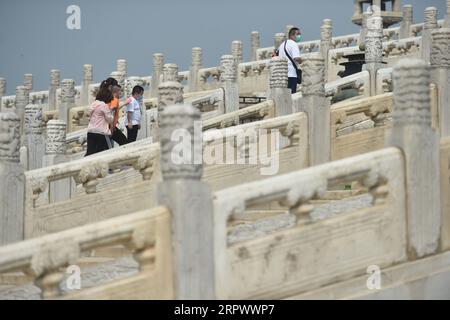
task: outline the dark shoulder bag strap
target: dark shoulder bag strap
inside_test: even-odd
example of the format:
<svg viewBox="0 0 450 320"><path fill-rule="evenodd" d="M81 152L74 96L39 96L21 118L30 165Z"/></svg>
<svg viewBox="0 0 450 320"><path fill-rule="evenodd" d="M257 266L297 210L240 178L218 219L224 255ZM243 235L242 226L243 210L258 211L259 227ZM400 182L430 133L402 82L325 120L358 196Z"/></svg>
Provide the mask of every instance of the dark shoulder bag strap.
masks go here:
<svg viewBox="0 0 450 320"><path fill-rule="evenodd" d="M293 65L295 69L297 72L298 74L298 69L296 64L289 54L288 53L286 49L286 45L288 40L286 40L284 46L284 50L286 55L289 59Z"/></svg>

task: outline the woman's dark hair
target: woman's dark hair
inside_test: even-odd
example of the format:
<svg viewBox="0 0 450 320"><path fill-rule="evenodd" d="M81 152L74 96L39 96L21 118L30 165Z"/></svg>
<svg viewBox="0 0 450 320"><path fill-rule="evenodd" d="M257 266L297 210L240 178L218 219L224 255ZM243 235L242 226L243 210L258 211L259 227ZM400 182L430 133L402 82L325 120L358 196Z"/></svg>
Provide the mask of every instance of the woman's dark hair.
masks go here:
<svg viewBox="0 0 450 320"><path fill-rule="evenodd" d="M104 103L108 103L112 101L113 100L113 96L111 91L107 88L100 88L96 96L96 100L106 102Z"/></svg>
<svg viewBox="0 0 450 320"><path fill-rule="evenodd" d="M136 85L132 90L132 95L137 94L142 94L144 92L144 88L142 86Z"/></svg>
<svg viewBox="0 0 450 320"><path fill-rule="evenodd" d="M109 88L109 86L111 86L118 85L118 81L115 79L111 77L109 77L109 78L101 82L100 87L101 88Z"/></svg>

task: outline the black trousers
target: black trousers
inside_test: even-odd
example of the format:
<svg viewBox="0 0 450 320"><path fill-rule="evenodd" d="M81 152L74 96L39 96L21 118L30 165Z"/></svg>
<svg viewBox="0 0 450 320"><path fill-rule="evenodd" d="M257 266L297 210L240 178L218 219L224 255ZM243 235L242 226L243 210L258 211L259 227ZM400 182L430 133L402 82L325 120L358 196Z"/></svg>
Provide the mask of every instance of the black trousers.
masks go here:
<svg viewBox="0 0 450 320"><path fill-rule="evenodd" d="M85 156L87 156L100 152L107 150L111 148L111 144L110 137L106 135L95 133L88 132L87 135L87 151Z"/></svg>
<svg viewBox="0 0 450 320"><path fill-rule="evenodd" d="M127 125L127 129L128 143L130 143L136 141L139 128L139 126L137 125L133 125L132 129L129 129Z"/></svg>
<svg viewBox="0 0 450 320"><path fill-rule="evenodd" d="M111 138L114 141L120 145L120 146L128 143L127 137L124 134L121 130L116 127L115 127L112 133Z"/></svg>
<svg viewBox="0 0 450 320"><path fill-rule="evenodd" d="M293 94L297 92L297 77L289 77L288 80L288 88L291 89L291 93Z"/></svg>

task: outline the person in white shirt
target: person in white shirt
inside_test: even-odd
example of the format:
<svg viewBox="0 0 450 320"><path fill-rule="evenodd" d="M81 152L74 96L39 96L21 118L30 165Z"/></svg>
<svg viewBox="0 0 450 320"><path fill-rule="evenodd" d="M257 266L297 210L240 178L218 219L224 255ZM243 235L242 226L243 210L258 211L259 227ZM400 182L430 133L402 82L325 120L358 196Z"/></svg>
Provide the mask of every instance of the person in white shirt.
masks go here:
<svg viewBox="0 0 450 320"><path fill-rule="evenodd" d="M288 88L290 88L292 93L296 93L297 89L297 83L301 83L301 70L295 65L292 63L300 63L303 61L300 57L300 51L298 46L298 42L302 39L300 29L295 27L290 29L289 34L289 39L283 42L278 49L278 53L279 57L285 58L288 62Z"/></svg>

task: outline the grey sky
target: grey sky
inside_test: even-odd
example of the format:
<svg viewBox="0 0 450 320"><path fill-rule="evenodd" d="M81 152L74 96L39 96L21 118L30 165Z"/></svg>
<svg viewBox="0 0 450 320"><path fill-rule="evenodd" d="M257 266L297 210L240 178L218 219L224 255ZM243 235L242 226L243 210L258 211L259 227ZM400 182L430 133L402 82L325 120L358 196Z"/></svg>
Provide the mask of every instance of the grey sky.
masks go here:
<svg viewBox="0 0 450 320"><path fill-rule="evenodd" d="M22 84L24 73L34 74L34 90L48 89L50 68L61 69L61 78L74 78L78 85L82 78L82 65L87 63L94 64L94 77L97 82L106 77L114 70L118 58L128 59L129 75L151 75L153 53L164 52L166 62L178 63L180 70L187 70L190 63L192 47L198 46L203 49L203 66L214 66L218 64L221 55L229 53L232 40L242 40L244 44L244 58L248 60L251 31L260 31L262 46L272 46L274 33L283 32L286 24L294 24L302 29L304 40L318 39L322 19L332 18L334 36L358 32L358 28L351 23L353 0L279 0L275 1L247 0L129 0L125 1L109 0L0 0L0 77L7 78L7 94L14 94L16 86ZM439 20L445 15L445 0L403 0L401 4L412 4L414 8L414 18L416 22L423 21L423 10L429 6L437 7ZM66 8L73 3L81 8L81 30L67 30L66 25Z"/></svg>

